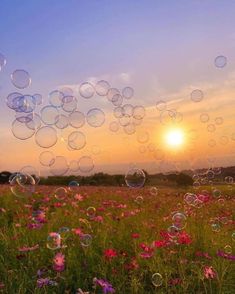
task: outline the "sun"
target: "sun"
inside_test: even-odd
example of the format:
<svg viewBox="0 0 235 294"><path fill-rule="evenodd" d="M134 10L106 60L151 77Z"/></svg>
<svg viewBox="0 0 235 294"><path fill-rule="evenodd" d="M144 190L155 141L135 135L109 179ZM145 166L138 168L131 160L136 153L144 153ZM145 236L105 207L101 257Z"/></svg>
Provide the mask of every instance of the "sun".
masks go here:
<svg viewBox="0 0 235 294"><path fill-rule="evenodd" d="M185 141L184 134L183 130L179 129L173 129L168 131L167 130L165 137L165 141L168 146L171 147L177 148L184 144L184 139Z"/></svg>

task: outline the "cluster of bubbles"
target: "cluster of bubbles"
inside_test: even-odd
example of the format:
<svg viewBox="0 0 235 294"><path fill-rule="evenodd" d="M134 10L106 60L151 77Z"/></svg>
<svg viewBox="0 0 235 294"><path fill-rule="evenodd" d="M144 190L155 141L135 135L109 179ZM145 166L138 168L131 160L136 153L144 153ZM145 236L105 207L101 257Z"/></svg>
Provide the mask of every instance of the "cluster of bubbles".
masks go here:
<svg viewBox="0 0 235 294"><path fill-rule="evenodd" d="M176 242L177 244L177 240L176 237L177 237L179 232L185 228L187 224L187 218L185 214L180 212L175 212L172 217L172 225L168 227L168 229L167 230L172 242Z"/></svg>

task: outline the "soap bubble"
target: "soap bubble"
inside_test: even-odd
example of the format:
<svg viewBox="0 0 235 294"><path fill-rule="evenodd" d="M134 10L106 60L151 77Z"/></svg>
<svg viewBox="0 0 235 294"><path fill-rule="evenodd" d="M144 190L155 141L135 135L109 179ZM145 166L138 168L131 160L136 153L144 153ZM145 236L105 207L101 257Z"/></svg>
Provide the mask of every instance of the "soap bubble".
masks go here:
<svg viewBox="0 0 235 294"><path fill-rule="evenodd" d="M133 97L134 93L134 89L131 87L125 87L122 91L122 96L126 99L131 99Z"/></svg>
<svg viewBox="0 0 235 294"><path fill-rule="evenodd" d="M46 166L47 166L47 167L52 165L54 163L55 159L55 158L54 154L50 151L44 151L42 152L41 152L39 156L39 160L41 164L41 165Z"/></svg>
<svg viewBox="0 0 235 294"><path fill-rule="evenodd" d="M62 108L65 112L69 112L70 113L76 110L77 106L77 101L76 97L72 96L65 96L63 99L63 103Z"/></svg>
<svg viewBox="0 0 235 294"><path fill-rule="evenodd" d="M221 55L219 56L217 56L214 61L215 66L218 68L222 68L226 66L227 64L227 58L225 56Z"/></svg>
<svg viewBox="0 0 235 294"><path fill-rule="evenodd" d="M89 156L83 156L79 159L78 163L79 167L79 170L83 173L87 173L93 170L94 166L94 164L93 159Z"/></svg>
<svg viewBox="0 0 235 294"><path fill-rule="evenodd" d="M35 100L36 105L41 105L43 101L42 95L37 93L33 95L33 96Z"/></svg>
<svg viewBox="0 0 235 294"><path fill-rule="evenodd" d="M199 102L203 99L204 95L202 91L198 89L196 89L192 91L191 94L191 100L194 102Z"/></svg>
<svg viewBox="0 0 235 294"><path fill-rule="evenodd" d="M145 182L145 173L140 169L136 168L132 168L126 173L125 177L125 181L127 186L133 188L138 188L143 187L143 186Z"/></svg>
<svg viewBox="0 0 235 294"><path fill-rule="evenodd" d="M75 150L79 150L83 148L86 144L86 139L85 135L81 132L77 131L73 131L75 132L70 133L68 137L68 143L69 147L70 147Z"/></svg>
<svg viewBox="0 0 235 294"><path fill-rule="evenodd" d="M214 124L208 124L207 129L208 132L215 132L216 128Z"/></svg>
<svg viewBox="0 0 235 294"><path fill-rule="evenodd" d="M77 172L79 169L78 161L74 160L72 160L71 162L70 160L69 167L70 171L75 172Z"/></svg>
<svg viewBox="0 0 235 294"><path fill-rule="evenodd" d="M19 121L16 118L12 124L12 132L15 137L21 140L25 140L28 139L34 135L35 131L27 127L26 123L23 123Z"/></svg>
<svg viewBox="0 0 235 294"><path fill-rule="evenodd" d="M104 80L101 80L97 82L95 86L96 93L100 96L106 96L110 87L109 83L108 82Z"/></svg>
<svg viewBox="0 0 235 294"><path fill-rule="evenodd" d="M48 249L55 250L61 248L61 237L59 233L52 232L48 235L47 239L47 243L46 245Z"/></svg>
<svg viewBox="0 0 235 294"><path fill-rule="evenodd" d="M49 103L53 106L57 108L62 106L63 102L64 94L61 92L57 90L55 90L49 93Z"/></svg>
<svg viewBox="0 0 235 294"><path fill-rule="evenodd" d="M160 287L163 283L163 279L161 274L160 273L156 273L152 275L152 284L156 287Z"/></svg>
<svg viewBox="0 0 235 294"><path fill-rule="evenodd" d="M142 196L137 196L135 199L136 204L141 205L142 205L142 204L144 200Z"/></svg>
<svg viewBox="0 0 235 294"><path fill-rule="evenodd" d="M68 185L68 187L70 191L76 191L79 187L79 183L77 181L73 180L74 181L70 181Z"/></svg>
<svg viewBox="0 0 235 294"><path fill-rule="evenodd" d="M6 101L7 106L12 109L15 110L19 109L18 108L19 101L22 96L23 96L22 94L17 92L12 92L14 93L11 93L7 96Z"/></svg>
<svg viewBox="0 0 235 294"><path fill-rule="evenodd" d="M119 94L115 94L112 99L112 104L115 106L121 106L123 101L123 97Z"/></svg>
<svg viewBox="0 0 235 294"><path fill-rule="evenodd" d="M216 117L215 120L215 124L218 125L219 125L223 124L223 120L224 121L222 117Z"/></svg>
<svg viewBox="0 0 235 294"><path fill-rule="evenodd" d="M62 201L66 199L68 193L66 189L64 187L60 187L56 189L54 193L55 198L60 201Z"/></svg>
<svg viewBox="0 0 235 294"><path fill-rule="evenodd" d="M80 243L83 247L87 247L91 245L92 241L92 236L88 234L82 234L80 237Z"/></svg>
<svg viewBox="0 0 235 294"><path fill-rule="evenodd" d="M225 253L228 254L232 254L232 247L230 245L226 245L224 248Z"/></svg>
<svg viewBox="0 0 235 294"><path fill-rule="evenodd" d="M17 88L22 89L26 88L31 84L31 80L30 76L28 72L22 69L16 69L11 75L11 80L13 85Z"/></svg>
<svg viewBox="0 0 235 294"><path fill-rule="evenodd" d="M30 119L27 123L26 121L26 126L30 129L35 130L39 129L41 126L41 118L38 114L34 113L32 114L27 115L30 116L31 116L31 121Z"/></svg>
<svg viewBox="0 0 235 294"><path fill-rule="evenodd" d="M12 193L16 196L20 198L29 197L34 193L35 189L35 182L34 178L30 175L26 174L18 173L14 175L14 176L10 181L10 188Z"/></svg>
<svg viewBox="0 0 235 294"><path fill-rule="evenodd" d="M94 207L88 207L86 211L87 216L92 219L93 218L95 217L96 213L96 208Z"/></svg>
<svg viewBox="0 0 235 294"><path fill-rule="evenodd" d="M57 108L53 106L48 105L48 106L43 107L40 112L41 114L41 118L44 123L44 124L48 125L52 125L56 124L59 118L59 113Z"/></svg>
<svg viewBox="0 0 235 294"><path fill-rule="evenodd" d="M197 195L192 193L186 193L184 196L184 201L189 205L193 205L195 200L197 199Z"/></svg>
<svg viewBox="0 0 235 294"><path fill-rule="evenodd" d="M182 213L178 213L180 212L176 213L175 213L172 218L173 224L176 227L180 230L184 229L186 226L186 216Z"/></svg>
<svg viewBox="0 0 235 294"><path fill-rule="evenodd" d="M69 120L68 117L62 114L58 115L57 119L58 119L55 125L58 129L63 129L67 128L69 124Z"/></svg>
<svg viewBox="0 0 235 294"><path fill-rule="evenodd" d="M152 196L157 196L158 194L158 188L156 187L150 187L149 191Z"/></svg>
<svg viewBox="0 0 235 294"><path fill-rule="evenodd" d="M162 111L166 110L167 105L165 101L161 100L160 100L156 102L156 106L157 110Z"/></svg>
<svg viewBox="0 0 235 294"><path fill-rule="evenodd" d="M60 228L59 228L58 232L60 235L62 240L63 238L64 240L68 238L70 232L70 228L66 227L62 227Z"/></svg>
<svg viewBox="0 0 235 294"><path fill-rule="evenodd" d="M142 144L147 143L149 140L149 133L146 131L139 131L137 135L137 141Z"/></svg>
<svg viewBox="0 0 235 294"><path fill-rule="evenodd" d="M116 118L120 118L124 115L124 111L122 107L118 106L120 107L116 107L113 111L114 117Z"/></svg>
<svg viewBox="0 0 235 294"><path fill-rule="evenodd" d="M144 118L145 114L145 108L142 106L135 106L133 110L133 117L138 120L140 120Z"/></svg>
<svg viewBox="0 0 235 294"><path fill-rule="evenodd" d="M83 113L78 111L76 111L72 112L69 116L69 122L72 127L77 128L81 128L85 123L85 117Z"/></svg>
<svg viewBox="0 0 235 294"><path fill-rule="evenodd" d="M92 97L94 95L95 91L95 90L92 84L88 82L85 82L81 84L79 88L79 92L82 97L88 99Z"/></svg>
<svg viewBox="0 0 235 294"><path fill-rule="evenodd" d="M112 101L113 97L117 94L120 94L120 91L118 89L114 88L110 88L108 91L107 96L108 100L111 101Z"/></svg>
<svg viewBox="0 0 235 294"><path fill-rule="evenodd" d="M119 129L119 124L115 121L114 121L110 123L109 126L109 130L113 132L117 132Z"/></svg>
<svg viewBox="0 0 235 294"><path fill-rule="evenodd" d="M19 174L23 174L30 175L32 178L33 176L33 178L35 182L35 184L38 184L40 181L40 173L35 167L31 166L25 166L21 168L19 172L21 173Z"/></svg>
<svg viewBox="0 0 235 294"><path fill-rule="evenodd" d="M208 114L206 113L202 113L200 116L200 121L203 123L207 123L210 119Z"/></svg>
<svg viewBox="0 0 235 294"><path fill-rule="evenodd" d="M131 135L135 133L136 129L134 124L132 123L129 124L123 127L125 133L129 135Z"/></svg>
<svg viewBox="0 0 235 294"><path fill-rule="evenodd" d="M69 169L67 161L65 157L63 156L56 156L54 161L52 165L50 165L50 171L53 175L58 176L62 176L67 173L67 172Z"/></svg>
<svg viewBox="0 0 235 294"><path fill-rule="evenodd" d="M57 143L57 133L55 129L49 126L45 126L38 129L35 135L35 140L37 144L38 145L43 148L49 148L53 146Z"/></svg>
<svg viewBox="0 0 235 294"><path fill-rule="evenodd" d="M96 108L93 108L88 111L86 119L88 124L93 127L99 127L103 125L105 121L105 116L104 112L100 109Z"/></svg>

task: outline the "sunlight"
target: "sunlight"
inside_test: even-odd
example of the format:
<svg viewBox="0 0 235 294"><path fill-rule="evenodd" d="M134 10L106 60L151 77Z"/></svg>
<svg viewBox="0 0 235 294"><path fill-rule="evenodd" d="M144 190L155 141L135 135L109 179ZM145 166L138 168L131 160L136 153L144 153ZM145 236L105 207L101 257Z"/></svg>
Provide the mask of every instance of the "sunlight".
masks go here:
<svg viewBox="0 0 235 294"><path fill-rule="evenodd" d="M165 141L167 145L173 148L176 148L184 144L184 134L183 130L179 129L172 129L167 132L165 136Z"/></svg>

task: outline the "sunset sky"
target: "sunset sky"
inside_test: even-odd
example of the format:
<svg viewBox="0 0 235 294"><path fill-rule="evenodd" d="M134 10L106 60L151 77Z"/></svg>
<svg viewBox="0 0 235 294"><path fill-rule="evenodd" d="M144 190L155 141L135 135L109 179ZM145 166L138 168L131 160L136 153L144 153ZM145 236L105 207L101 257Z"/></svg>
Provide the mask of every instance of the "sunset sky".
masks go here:
<svg viewBox="0 0 235 294"><path fill-rule="evenodd" d="M7 63L0 72L0 169L14 171L31 164L43 174L49 174L48 170L39 163L39 155L44 149L36 145L34 137L24 141L14 137L10 127L15 118L14 112L6 106L6 98L10 92L19 92L32 95L38 93L43 95L44 103L37 108L36 113L40 113L40 108L48 104L48 95L51 91L65 87L71 88L78 101L78 109L86 114L90 109L97 107L105 111L105 124L99 128L93 128L86 124L78 130L86 135L87 145L80 151L69 151L62 137L77 130L71 127L63 131L57 130L58 143L50 149L55 155L64 156L68 161L77 160L82 156L92 156L95 166L92 172L101 171L125 173L129 166L137 166L153 173L169 170L221 165L226 166L235 164L235 40L235 1L128 1L100 1L56 0L14 1L2 0L0 8L0 51L6 58ZM134 97L122 103L145 106L146 113L141 125L137 125L133 134L129 135L120 127L117 133L109 131L110 123L117 120L113 115L114 106L104 97L95 95L88 100L78 96L78 84L88 81L95 85L98 80L106 80L113 87L121 90L129 85L135 92ZM12 72L17 69L24 69L30 73L32 84L22 91L14 87L10 77ZM164 124L164 116L156 107L156 103L162 100L166 102L166 108L179 116L178 122ZM180 146L170 146L166 141L167 134L177 129L184 135ZM227 58L227 65L222 68L215 67L214 59L221 54ZM204 94L202 101L198 102L191 101L191 92L199 88ZM204 123L200 121L200 115L207 113L210 121ZM138 142L144 136L149 136L145 143Z"/></svg>

